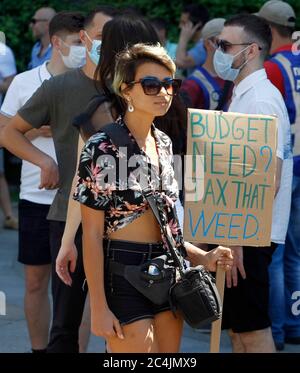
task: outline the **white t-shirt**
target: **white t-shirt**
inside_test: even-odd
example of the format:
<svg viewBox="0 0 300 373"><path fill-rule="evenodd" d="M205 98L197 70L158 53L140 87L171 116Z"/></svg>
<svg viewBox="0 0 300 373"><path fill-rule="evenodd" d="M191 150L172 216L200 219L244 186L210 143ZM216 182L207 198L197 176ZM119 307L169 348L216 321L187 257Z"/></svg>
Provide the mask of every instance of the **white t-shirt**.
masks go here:
<svg viewBox="0 0 300 373"><path fill-rule="evenodd" d="M7 77L15 75L17 72L16 68L15 59L12 50L7 46L4 43L0 42L0 82L2 82ZM2 101L2 94L0 94L0 105Z"/></svg>
<svg viewBox="0 0 300 373"><path fill-rule="evenodd" d="M47 61L44 64L33 69L17 75L13 80L7 92L0 112L7 117L13 117L17 112L26 102L41 85L43 81L52 78L46 67ZM40 168L24 160L22 163L21 178L20 199L24 199L35 203L51 205L57 190L38 189L40 182L40 176L41 172ZM32 144L50 156L56 161L56 155L53 140L52 138L38 137L32 141Z"/></svg>
<svg viewBox="0 0 300 373"><path fill-rule="evenodd" d="M281 94L277 88L267 79L265 69L260 69L244 79L234 88L232 101L228 111L249 114L255 114L276 115L278 119L278 144L276 153L277 157L283 160L280 188L274 200L273 209L271 241L277 243L284 243L286 236L288 225L290 212L293 166L293 159L291 149L291 144L290 123L286 107Z"/></svg>

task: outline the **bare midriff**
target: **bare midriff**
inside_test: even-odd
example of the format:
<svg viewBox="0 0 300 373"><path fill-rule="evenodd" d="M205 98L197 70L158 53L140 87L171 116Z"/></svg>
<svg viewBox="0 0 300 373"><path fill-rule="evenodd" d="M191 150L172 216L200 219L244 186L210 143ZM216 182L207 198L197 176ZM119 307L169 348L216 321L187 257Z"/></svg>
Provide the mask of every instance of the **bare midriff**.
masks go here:
<svg viewBox="0 0 300 373"><path fill-rule="evenodd" d="M159 227L157 221L156 221L152 211L149 209L143 214L138 218L123 228L117 230L109 235L109 239L114 240L119 240L132 241L146 243L154 243L161 242L161 236Z"/></svg>

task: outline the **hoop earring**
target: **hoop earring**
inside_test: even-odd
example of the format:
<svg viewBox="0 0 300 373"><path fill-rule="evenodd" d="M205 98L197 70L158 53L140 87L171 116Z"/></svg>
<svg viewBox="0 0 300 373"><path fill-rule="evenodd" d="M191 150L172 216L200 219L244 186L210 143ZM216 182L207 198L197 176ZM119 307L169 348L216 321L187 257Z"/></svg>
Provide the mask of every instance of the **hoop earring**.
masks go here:
<svg viewBox="0 0 300 373"><path fill-rule="evenodd" d="M134 108L132 104L130 102L128 105L128 112L131 112L131 114L134 110Z"/></svg>

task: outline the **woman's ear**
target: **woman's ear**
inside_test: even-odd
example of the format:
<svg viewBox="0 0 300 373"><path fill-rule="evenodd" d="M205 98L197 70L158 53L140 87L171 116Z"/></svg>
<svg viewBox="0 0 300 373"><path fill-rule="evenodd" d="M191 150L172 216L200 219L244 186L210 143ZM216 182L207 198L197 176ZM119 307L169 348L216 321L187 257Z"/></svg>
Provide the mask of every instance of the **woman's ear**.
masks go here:
<svg viewBox="0 0 300 373"><path fill-rule="evenodd" d="M122 83L120 88L120 92L122 97L126 102L130 102L131 100L131 99L130 95L128 91L129 91L128 86L126 83Z"/></svg>
<svg viewBox="0 0 300 373"><path fill-rule="evenodd" d="M128 85L126 83L122 83L120 89L120 91L124 97L125 98L124 94L123 95L123 91L125 93L127 91Z"/></svg>

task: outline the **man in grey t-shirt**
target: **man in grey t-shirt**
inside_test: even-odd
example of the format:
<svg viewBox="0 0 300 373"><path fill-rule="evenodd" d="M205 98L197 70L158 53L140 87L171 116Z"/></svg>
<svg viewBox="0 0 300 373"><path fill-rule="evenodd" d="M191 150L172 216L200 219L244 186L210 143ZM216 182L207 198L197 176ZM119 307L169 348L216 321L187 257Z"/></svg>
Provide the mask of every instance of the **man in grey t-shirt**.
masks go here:
<svg viewBox="0 0 300 373"><path fill-rule="evenodd" d="M19 111L2 133L1 138L4 146L15 155L32 163L41 168L41 181L40 188L52 189L58 185L59 189L50 210L48 217L50 221L50 241L52 262L53 323L47 352L78 352L78 331L81 321L87 291L81 290L85 277L82 259L82 252L81 231L77 233L75 243L78 250L78 257L75 271L72 275L72 287L64 285L58 277L55 271L55 261L60 247L65 225L69 194L76 167L78 133L72 124L73 119L84 110L91 99L96 95L100 93L93 78L96 66L86 50L86 63L82 69L77 69L44 82L31 98ZM24 133L33 128L37 128L47 124L51 126L58 164L51 158L35 147L25 138ZM86 32L91 39L97 39L101 34L104 24L114 16L114 10L107 7L102 9L98 8L88 16L85 23L85 32L81 31L81 38L84 45L90 44L86 39Z"/></svg>
<svg viewBox="0 0 300 373"><path fill-rule="evenodd" d="M78 138L78 132L72 124L73 119L82 112L92 97L100 93L96 88L96 83L87 75L85 67L82 69L75 69L48 81L45 81L32 97L18 112L20 118L35 128L39 128L42 124L47 125L51 125L57 158L59 178L59 188L49 212L48 219L55 221L66 221L67 208L70 190L76 166Z"/></svg>

